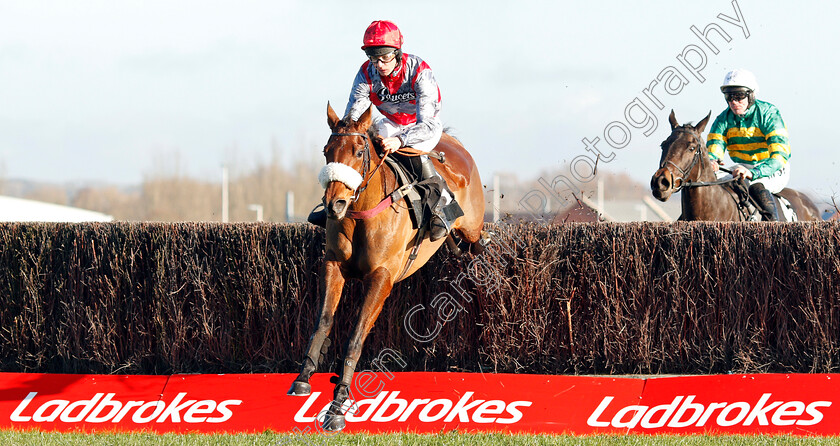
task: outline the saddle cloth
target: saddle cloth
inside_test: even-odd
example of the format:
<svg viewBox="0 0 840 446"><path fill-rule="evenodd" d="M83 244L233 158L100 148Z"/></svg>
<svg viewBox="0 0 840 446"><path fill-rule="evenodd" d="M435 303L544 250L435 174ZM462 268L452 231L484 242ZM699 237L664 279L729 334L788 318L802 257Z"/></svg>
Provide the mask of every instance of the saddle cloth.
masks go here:
<svg viewBox="0 0 840 446"><path fill-rule="evenodd" d="M441 198L442 183L442 179L436 178L422 180L422 170L419 156L407 156L399 154L393 154L384 160L396 175L398 188L391 194L393 202L397 203L400 199L405 198L413 228L418 229L425 226L431 217L433 209Z"/></svg>
<svg viewBox="0 0 840 446"><path fill-rule="evenodd" d="M730 183L732 188L740 199L738 204L745 212L748 217L747 221L761 221L762 217L761 213L750 197L746 184L737 183ZM779 194L772 194L776 201L777 207L781 216L785 222L797 222L798 218L790 202Z"/></svg>

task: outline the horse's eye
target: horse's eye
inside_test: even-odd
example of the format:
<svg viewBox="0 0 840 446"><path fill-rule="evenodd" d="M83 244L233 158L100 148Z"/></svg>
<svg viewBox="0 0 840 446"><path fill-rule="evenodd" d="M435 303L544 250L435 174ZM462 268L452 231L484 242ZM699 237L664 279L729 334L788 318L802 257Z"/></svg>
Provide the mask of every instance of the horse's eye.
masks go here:
<svg viewBox="0 0 840 446"><path fill-rule="evenodd" d="M358 158L362 158L364 151L362 150L360 150L356 152L355 156Z"/></svg>

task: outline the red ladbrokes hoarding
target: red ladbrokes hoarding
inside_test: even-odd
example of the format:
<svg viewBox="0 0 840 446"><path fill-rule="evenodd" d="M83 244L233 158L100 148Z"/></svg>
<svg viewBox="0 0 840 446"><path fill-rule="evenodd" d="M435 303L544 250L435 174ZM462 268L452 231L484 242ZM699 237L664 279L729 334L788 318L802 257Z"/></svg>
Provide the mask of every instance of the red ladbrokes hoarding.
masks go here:
<svg viewBox="0 0 840 446"><path fill-rule="evenodd" d="M591 434L602 433L686 434L703 433L738 434L783 433L802 435L840 435L840 375L786 375L782 374L636 378L529 375L407 372L403 373L364 373L358 373L346 409L347 432L438 432L445 430ZM132 376L24 374L0 374L0 428L58 431L249 432L321 432L320 421L332 398L333 385L329 383L330 374L316 374L312 380L312 395L297 397L285 395L296 374Z"/></svg>

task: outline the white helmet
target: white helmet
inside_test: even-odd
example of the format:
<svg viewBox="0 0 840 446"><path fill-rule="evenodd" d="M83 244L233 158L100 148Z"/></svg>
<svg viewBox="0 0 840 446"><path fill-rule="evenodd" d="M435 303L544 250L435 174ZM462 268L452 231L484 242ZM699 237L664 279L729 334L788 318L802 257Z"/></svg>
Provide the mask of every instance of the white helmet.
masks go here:
<svg viewBox="0 0 840 446"><path fill-rule="evenodd" d="M737 87L742 87L748 89L754 94L758 92L759 86L753 73L744 69L736 69L727 73L720 88L722 93Z"/></svg>

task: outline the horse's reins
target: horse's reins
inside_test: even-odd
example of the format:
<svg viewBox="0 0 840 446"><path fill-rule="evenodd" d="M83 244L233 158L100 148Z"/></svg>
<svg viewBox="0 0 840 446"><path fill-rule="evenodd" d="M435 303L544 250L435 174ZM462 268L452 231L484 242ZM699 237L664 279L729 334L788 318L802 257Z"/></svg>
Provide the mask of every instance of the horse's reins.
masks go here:
<svg viewBox="0 0 840 446"><path fill-rule="evenodd" d="M723 179L710 182L704 182L696 181L698 182L693 182L689 180L683 187L700 187L709 186L722 185L730 183L736 181L736 178L732 177L731 178ZM728 168L719 167L719 169L727 173L732 174L731 170L727 169Z"/></svg>
<svg viewBox="0 0 840 446"><path fill-rule="evenodd" d="M365 142L362 181L359 187L354 192L352 200L356 201L360 195L368 186L369 182L380 167L384 164L389 152L384 153L380 161L373 170L369 172L371 159L370 150L370 136L364 133L352 132L333 132L330 136L357 136L362 137ZM393 200L392 193L385 196L378 205L371 209L366 211L348 211L351 218L360 219L369 218L377 214L392 204ZM392 153L398 153L407 156L415 156L426 155L438 159L441 163L445 163L445 154L442 152L425 152L409 147L403 147Z"/></svg>
<svg viewBox="0 0 840 446"><path fill-rule="evenodd" d="M679 192L684 188L690 188L723 185L735 182L736 178L732 177L709 182L685 180L685 177L687 177L701 158L702 145L699 142L695 150L695 154L690 165L684 170L674 162L668 160L660 165L660 168L665 168L675 178L674 172L666 165L669 163L679 170L681 176L678 178L680 182L679 187L674 187L674 192ZM745 220L747 216L743 211L739 202L733 195L732 197L735 201L738 208ZM727 173L732 174L731 170L721 167L718 168ZM680 131L690 132L687 128ZM702 141L699 137L698 139Z"/></svg>
<svg viewBox="0 0 840 446"><path fill-rule="evenodd" d="M367 134L354 132L333 132L330 136L359 136L363 138L365 143L363 167L363 181L354 193L352 200L356 201L361 193L367 188L369 182L378 169L384 164L389 152L385 152L380 161L372 171L368 173L370 166L370 139ZM351 218L358 219L363 219L372 217L391 205L393 202L393 195L386 192L386 196L373 208L366 211L355 211L349 210L347 215ZM407 262L402 271L398 277L397 281L402 280L415 260L425 232L425 228L420 228L415 238L413 246ZM425 154L436 158L443 164L445 161L445 154L442 152L426 153L410 147L403 147L395 152L408 156L417 156Z"/></svg>
<svg viewBox="0 0 840 446"><path fill-rule="evenodd" d="M674 192L680 192L683 188L702 187L726 184L735 181L735 178L722 179L710 182L706 182L686 180L689 175L695 166L700 161L702 146L699 142L695 149L695 153L689 166L685 170L669 159L661 164L659 168L665 168L675 178L674 185L679 180L679 186L674 188ZM674 166L680 173L678 178L666 164ZM721 167L720 169L731 174L730 170ZM681 131L686 132L690 132L690 130L682 128Z"/></svg>

